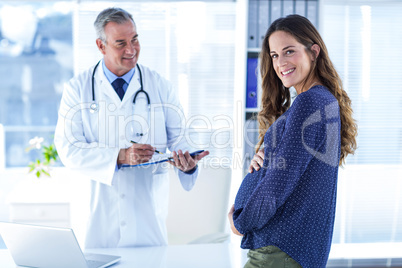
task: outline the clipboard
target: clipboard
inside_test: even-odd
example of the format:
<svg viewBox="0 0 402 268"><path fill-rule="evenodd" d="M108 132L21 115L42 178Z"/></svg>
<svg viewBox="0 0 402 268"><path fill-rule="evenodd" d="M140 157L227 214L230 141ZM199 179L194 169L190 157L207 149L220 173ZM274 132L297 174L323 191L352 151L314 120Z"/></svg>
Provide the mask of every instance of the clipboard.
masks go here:
<svg viewBox="0 0 402 268"><path fill-rule="evenodd" d="M134 165L125 165L127 164L120 166L123 167L135 167L151 165L161 163L166 162L173 159L173 157L169 156L170 157L165 157L161 159L159 159L152 161L152 160L148 162ZM205 150L199 150L197 151L191 152L190 155L191 156L193 157L202 153Z"/></svg>

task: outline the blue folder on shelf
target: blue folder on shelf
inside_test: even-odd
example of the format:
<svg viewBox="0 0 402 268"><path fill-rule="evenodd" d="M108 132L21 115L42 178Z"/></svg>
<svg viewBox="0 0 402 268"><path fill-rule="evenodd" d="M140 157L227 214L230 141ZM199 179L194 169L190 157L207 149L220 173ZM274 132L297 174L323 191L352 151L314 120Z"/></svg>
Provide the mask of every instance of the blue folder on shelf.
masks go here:
<svg viewBox="0 0 402 268"><path fill-rule="evenodd" d="M258 57L249 57L247 60L247 79L246 100L246 108L257 108L258 106L258 99L257 92L258 94L257 77Z"/></svg>
<svg viewBox="0 0 402 268"><path fill-rule="evenodd" d="M173 160L173 157L169 155L163 155L159 157L159 155L154 155L156 156L155 160L154 158L152 159L148 162L135 165L122 165L122 167L133 167L144 166L161 163L165 162L169 160ZM203 150L200 150L189 153L191 154L189 155L193 157L200 154L205 151Z"/></svg>

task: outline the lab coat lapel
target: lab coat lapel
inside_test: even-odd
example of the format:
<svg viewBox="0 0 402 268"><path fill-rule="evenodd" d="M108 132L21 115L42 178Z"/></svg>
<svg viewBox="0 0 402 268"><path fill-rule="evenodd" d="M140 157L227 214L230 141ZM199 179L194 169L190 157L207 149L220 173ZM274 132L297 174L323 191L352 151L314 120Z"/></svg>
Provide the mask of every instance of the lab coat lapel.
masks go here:
<svg viewBox="0 0 402 268"><path fill-rule="evenodd" d="M100 89L101 94L104 94L109 97L112 102L118 107L122 104L119 97L113 87L104 74L103 68L102 64L99 64L98 69L95 76L95 81L97 85Z"/></svg>
<svg viewBox="0 0 402 268"><path fill-rule="evenodd" d="M139 73L137 68L136 67L134 75L132 78L126 91L123 99L121 103L123 105L128 101L132 102L135 94L140 88Z"/></svg>

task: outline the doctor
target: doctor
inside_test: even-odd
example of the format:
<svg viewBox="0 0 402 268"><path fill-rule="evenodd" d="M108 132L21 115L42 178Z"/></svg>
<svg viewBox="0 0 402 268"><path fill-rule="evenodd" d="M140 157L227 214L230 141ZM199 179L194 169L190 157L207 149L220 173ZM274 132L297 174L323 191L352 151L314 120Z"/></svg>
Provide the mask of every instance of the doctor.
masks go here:
<svg viewBox="0 0 402 268"><path fill-rule="evenodd" d="M166 165L156 165L127 167L123 165L134 165L147 162L155 155L155 150L164 152L168 149L173 152L174 159L169 163L176 167L176 171L184 189L191 190L198 174L197 162L209 153L206 151L195 157L190 156L188 150L194 150L187 143L184 126L183 112L176 92L168 81L155 72L144 66L137 64L140 51L137 29L131 14L119 8L109 8L99 14L94 24L97 35L96 44L103 57L100 63L71 79L65 86L60 106L58 121L55 134L55 142L60 158L66 167L77 170L91 178L90 215L88 221L85 248L107 247L158 246L167 244L167 233L165 223L167 217L169 182ZM121 81L118 86L114 80ZM131 140L137 142L132 145Z"/></svg>

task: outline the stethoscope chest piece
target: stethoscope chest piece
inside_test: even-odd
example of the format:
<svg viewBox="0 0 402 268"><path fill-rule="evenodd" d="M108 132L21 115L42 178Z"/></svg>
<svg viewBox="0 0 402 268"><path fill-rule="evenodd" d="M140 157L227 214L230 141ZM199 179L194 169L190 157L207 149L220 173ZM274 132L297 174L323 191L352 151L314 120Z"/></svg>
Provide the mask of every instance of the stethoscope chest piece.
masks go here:
<svg viewBox="0 0 402 268"><path fill-rule="evenodd" d="M92 103L90 106L90 112L93 113L97 112L98 110L98 104L96 103Z"/></svg>

